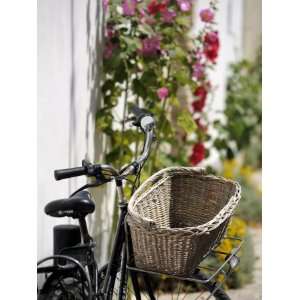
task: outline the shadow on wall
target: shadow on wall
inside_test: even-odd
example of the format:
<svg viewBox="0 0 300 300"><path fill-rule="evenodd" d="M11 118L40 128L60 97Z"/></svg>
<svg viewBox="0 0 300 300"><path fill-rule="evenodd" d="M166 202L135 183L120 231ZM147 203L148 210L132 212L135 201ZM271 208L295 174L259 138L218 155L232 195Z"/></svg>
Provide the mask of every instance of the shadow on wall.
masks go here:
<svg viewBox="0 0 300 300"><path fill-rule="evenodd" d="M104 27L104 15L102 7L102 1L94 1L88 0L86 12L87 48L89 62L87 76L87 82L90 92L90 105L87 113L85 130L86 140L87 142L89 139L90 131L89 130L90 126L89 122L92 122L93 126L95 126L96 113L98 109L102 107L101 83L102 73L102 62ZM96 202L96 208L94 214L88 217L90 231L97 245L95 252L97 260L103 263L108 255L108 247L111 230L111 224L113 209L113 201L109 201L114 199L114 187L109 184L100 188L92 189L90 190ZM93 161L98 162L104 162L104 155L107 151L108 144L104 136L98 132L94 131L93 146L94 144L94 154Z"/></svg>

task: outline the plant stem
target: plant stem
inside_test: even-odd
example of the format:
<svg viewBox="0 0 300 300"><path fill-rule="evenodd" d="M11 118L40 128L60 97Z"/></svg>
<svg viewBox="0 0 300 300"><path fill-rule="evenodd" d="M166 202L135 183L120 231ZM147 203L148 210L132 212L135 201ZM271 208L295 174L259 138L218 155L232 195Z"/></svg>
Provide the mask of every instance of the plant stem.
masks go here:
<svg viewBox="0 0 300 300"><path fill-rule="evenodd" d="M157 154L159 149L160 143L160 139L161 133L164 128L166 118L165 113L167 111L166 106L167 108L167 99L163 102L162 106L162 110L159 119L159 124L161 124L161 125L158 129L157 133L157 137L154 152L153 150L153 155L151 165L150 174L152 174L155 168Z"/></svg>
<svg viewBox="0 0 300 300"><path fill-rule="evenodd" d="M120 168L122 163L122 158L124 154L124 146L123 148L124 141L125 123L127 109L128 95L129 85L129 81L128 77L127 77L125 85L125 94L123 108L123 115L121 137L121 146L120 144L121 149L120 158L118 162L118 168Z"/></svg>

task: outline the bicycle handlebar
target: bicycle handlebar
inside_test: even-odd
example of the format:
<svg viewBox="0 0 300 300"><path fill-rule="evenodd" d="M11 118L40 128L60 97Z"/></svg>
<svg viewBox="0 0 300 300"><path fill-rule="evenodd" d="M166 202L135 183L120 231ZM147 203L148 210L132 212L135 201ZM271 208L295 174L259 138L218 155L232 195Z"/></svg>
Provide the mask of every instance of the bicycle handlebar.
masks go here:
<svg viewBox="0 0 300 300"><path fill-rule="evenodd" d="M86 175L86 167L82 166L84 167L77 167L65 169L55 170L54 172L54 176L56 180L59 180L74 177L85 175Z"/></svg>
<svg viewBox="0 0 300 300"><path fill-rule="evenodd" d="M154 134L153 130L155 125L154 119L151 113L144 109L134 106L131 110L135 117L133 125L140 127L145 134L146 135L145 139L144 148L142 154L132 163L123 168L120 173L110 165L91 164L84 161L82 167L78 167L65 169L55 170L54 175L55 179L58 180L74 177L85 175L88 176L94 176L96 177L102 175L103 172L109 172L110 176L118 177L118 175L127 176L133 174L135 174L143 163L148 157L150 153L151 144L154 138Z"/></svg>

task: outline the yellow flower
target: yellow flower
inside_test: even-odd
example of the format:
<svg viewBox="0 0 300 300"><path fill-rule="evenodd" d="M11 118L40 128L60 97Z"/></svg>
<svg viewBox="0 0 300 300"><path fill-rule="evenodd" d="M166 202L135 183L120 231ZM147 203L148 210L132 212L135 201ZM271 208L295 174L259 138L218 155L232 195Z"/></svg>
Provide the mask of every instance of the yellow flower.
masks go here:
<svg viewBox="0 0 300 300"><path fill-rule="evenodd" d="M226 237L227 236L244 238L246 234L247 225L246 224L243 220L237 217L232 217L231 221L227 229ZM226 239L225 238L217 248L216 250L219 251L229 253L236 247L239 242L235 240ZM220 261L224 261L226 257L226 255L217 253L217 257Z"/></svg>
<svg viewBox="0 0 300 300"><path fill-rule="evenodd" d="M250 166L246 166L248 165L244 166L240 169L240 174L249 182L251 180L251 176L252 176L254 171L252 167Z"/></svg>
<svg viewBox="0 0 300 300"><path fill-rule="evenodd" d="M237 160L233 159L231 160L225 160L223 164L223 176L226 178L230 179L234 179L236 177L238 170L238 164Z"/></svg>

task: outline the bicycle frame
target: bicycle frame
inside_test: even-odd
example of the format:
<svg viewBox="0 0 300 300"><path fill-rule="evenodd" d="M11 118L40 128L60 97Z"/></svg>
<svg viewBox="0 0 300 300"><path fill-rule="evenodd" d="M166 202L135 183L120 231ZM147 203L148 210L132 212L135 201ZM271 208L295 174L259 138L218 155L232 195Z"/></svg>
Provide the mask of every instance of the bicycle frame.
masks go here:
<svg viewBox="0 0 300 300"><path fill-rule="evenodd" d="M117 227L114 240L111 256L108 265L102 289L100 294L104 295L104 299L111 299L116 278L118 271L120 272L120 276L119 291L118 296L119 300L125 299L126 293L127 284L128 276L128 271L130 274L135 294L137 300L141 300L139 288L137 280L136 272L128 269L127 266L130 258L133 257L132 252L130 235L127 229L126 219L128 204L123 195L123 188L122 181L117 181L117 189L119 201L119 205L120 213ZM145 273L144 275L145 283L150 299L155 299L149 282ZM121 252L123 254L120 256Z"/></svg>

